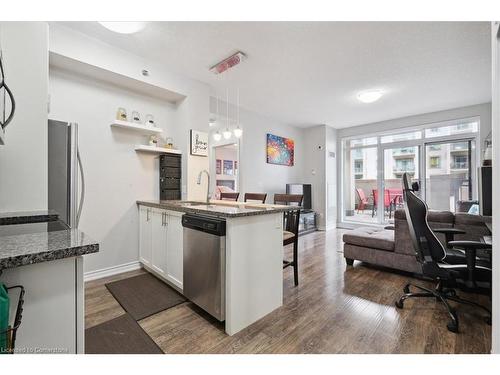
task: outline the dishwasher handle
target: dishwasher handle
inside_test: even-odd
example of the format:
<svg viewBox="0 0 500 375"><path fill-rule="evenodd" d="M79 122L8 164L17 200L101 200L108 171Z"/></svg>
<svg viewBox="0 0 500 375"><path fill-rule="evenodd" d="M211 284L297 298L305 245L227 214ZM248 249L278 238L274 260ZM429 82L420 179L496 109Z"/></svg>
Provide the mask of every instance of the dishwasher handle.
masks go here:
<svg viewBox="0 0 500 375"><path fill-rule="evenodd" d="M199 231L217 236L226 236L226 220L213 217L191 214L184 214L182 217L182 227L186 228Z"/></svg>

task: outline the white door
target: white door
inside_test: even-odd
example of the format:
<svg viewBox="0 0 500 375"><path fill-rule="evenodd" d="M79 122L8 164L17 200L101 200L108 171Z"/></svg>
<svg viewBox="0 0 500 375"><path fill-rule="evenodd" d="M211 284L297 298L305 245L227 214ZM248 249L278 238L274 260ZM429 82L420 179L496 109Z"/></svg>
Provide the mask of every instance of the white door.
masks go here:
<svg viewBox="0 0 500 375"><path fill-rule="evenodd" d="M168 240L169 240L167 248L167 280L169 281L181 289L183 288L183 236L182 217L182 213L169 211L168 216Z"/></svg>
<svg viewBox="0 0 500 375"><path fill-rule="evenodd" d="M152 209L144 206L139 206L139 222L140 220L139 229L139 256L140 262L148 266L151 266L151 244L152 236L151 229Z"/></svg>
<svg viewBox="0 0 500 375"><path fill-rule="evenodd" d="M153 210L152 219L152 255L151 268L161 276L166 277L167 253L167 236L168 224L167 215L164 210Z"/></svg>

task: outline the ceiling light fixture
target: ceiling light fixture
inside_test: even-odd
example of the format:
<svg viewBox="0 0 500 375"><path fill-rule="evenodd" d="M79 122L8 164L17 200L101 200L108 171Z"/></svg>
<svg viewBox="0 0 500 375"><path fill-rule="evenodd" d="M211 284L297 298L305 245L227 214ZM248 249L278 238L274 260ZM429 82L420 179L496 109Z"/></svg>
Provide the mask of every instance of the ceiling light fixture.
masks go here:
<svg viewBox="0 0 500 375"><path fill-rule="evenodd" d="M210 71L215 74L219 74L224 72L229 69L237 65L246 58L246 55L240 51L238 51L238 52L219 62L210 68Z"/></svg>
<svg viewBox="0 0 500 375"><path fill-rule="evenodd" d="M97 22L104 27L112 31L119 33L126 34L130 34L138 32L142 30L146 27L146 22L142 22L114 21L107 22Z"/></svg>
<svg viewBox="0 0 500 375"><path fill-rule="evenodd" d="M223 131L223 135L224 139L228 139L231 138L232 133L231 132L229 129L230 128L225 128L227 129Z"/></svg>
<svg viewBox="0 0 500 375"><path fill-rule="evenodd" d="M380 99L384 93L383 92L382 90L368 90L370 91L365 91L358 94L357 96L358 100L364 103L372 103Z"/></svg>
<svg viewBox="0 0 500 375"><path fill-rule="evenodd" d="M239 126L233 131L235 136L235 137L240 138L242 135L243 131Z"/></svg>
<svg viewBox="0 0 500 375"><path fill-rule="evenodd" d="M217 142L221 140L221 135L218 130L217 132L213 134L213 139Z"/></svg>
<svg viewBox="0 0 500 375"><path fill-rule="evenodd" d="M243 132L243 131L240 127L240 115L239 96L239 89L237 89L237 126L233 131L236 138L240 138L242 136Z"/></svg>

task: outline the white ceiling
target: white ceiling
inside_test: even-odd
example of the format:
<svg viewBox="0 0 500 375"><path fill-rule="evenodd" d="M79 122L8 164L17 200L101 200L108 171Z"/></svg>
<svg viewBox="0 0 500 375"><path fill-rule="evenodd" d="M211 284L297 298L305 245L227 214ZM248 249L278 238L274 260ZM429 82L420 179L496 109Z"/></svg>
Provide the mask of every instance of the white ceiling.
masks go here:
<svg viewBox="0 0 500 375"><path fill-rule="evenodd" d="M225 90L228 85L233 96L237 86L240 90L240 103L242 107L291 124L305 127L324 123L339 128L491 101L491 71L490 24L486 22L197 22L151 22L145 30L136 34L126 35L111 32L95 22L69 22L64 24L103 41L142 56L162 63L166 68L210 84L219 96L225 96ZM210 66L238 50L242 51L249 57L246 61L227 73L217 76L209 72ZM377 103L363 104L356 99L357 92L373 88L382 89L387 92Z"/></svg>

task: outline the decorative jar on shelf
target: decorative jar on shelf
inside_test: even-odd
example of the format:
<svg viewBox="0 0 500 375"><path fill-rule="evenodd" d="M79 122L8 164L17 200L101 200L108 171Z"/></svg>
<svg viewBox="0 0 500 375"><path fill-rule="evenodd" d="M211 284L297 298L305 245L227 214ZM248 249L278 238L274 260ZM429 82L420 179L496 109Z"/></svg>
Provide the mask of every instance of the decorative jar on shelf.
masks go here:
<svg viewBox="0 0 500 375"><path fill-rule="evenodd" d="M133 111L132 114L132 120L134 123L141 124L141 116L139 112L137 111Z"/></svg>
<svg viewBox="0 0 500 375"><path fill-rule="evenodd" d="M151 114L147 114L145 118L145 124L154 127L156 127L156 122L155 124L154 116Z"/></svg>
<svg viewBox="0 0 500 375"><path fill-rule="evenodd" d="M152 135L151 137L150 135L149 145L152 146L157 147L158 145L158 138L156 136Z"/></svg>
<svg viewBox="0 0 500 375"><path fill-rule="evenodd" d="M120 107L120 108L117 109L116 118L117 120L126 121L127 121L127 113L125 108Z"/></svg>

